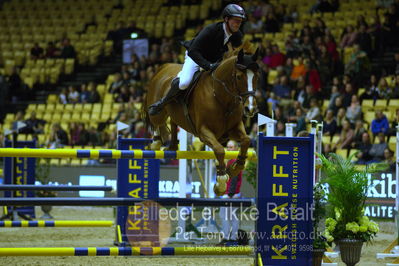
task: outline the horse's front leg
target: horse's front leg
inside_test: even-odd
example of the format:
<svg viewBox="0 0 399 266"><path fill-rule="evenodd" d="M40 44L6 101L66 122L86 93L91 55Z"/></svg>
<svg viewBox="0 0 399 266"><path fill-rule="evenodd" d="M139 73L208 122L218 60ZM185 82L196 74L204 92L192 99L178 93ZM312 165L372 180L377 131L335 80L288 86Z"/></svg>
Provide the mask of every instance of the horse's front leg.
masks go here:
<svg viewBox="0 0 399 266"><path fill-rule="evenodd" d="M237 159L227 170L228 175L231 177L237 176L241 170L242 171L244 169L247 156L247 152L250 144L250 139L245 130L244 124L241 122L237 127L230 131L229 132L229 138L236 141L240 143L240 147L239 154Z"/></svg>
<svg viewBox="0 0 399 266"><path fill-rule="evenodd" d="M214 186L214 193L218 196L224 195L227 189L227 182L229 178L226 172L226 165L224 161L225 153L224 147L220 144L214 134L206 127L202 127L200 130L200 140L210 147L213 151L218 162L217 168L217 172L216 183Z"/></svg>
<svg viewBox="0 0 399 266"><path fill-rule="evenodd" d="M171 120L170 124L171 128L171 139L170 144L167 150L174 151L178 150L178 146L179 142L177 136L177 125L173 122Z"/></svg>

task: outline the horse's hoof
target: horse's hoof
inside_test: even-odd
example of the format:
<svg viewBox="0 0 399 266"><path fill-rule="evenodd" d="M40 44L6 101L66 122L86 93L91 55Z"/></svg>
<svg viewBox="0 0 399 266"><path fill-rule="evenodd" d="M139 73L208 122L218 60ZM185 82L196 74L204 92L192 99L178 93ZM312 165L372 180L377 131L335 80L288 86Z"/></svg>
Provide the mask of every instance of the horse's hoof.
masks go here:
<svg viewBox="0 0 399 266"><path fill-rule="evenodd" d="M162 145L160 141L155 141L149 145L150 149L153 150L160 150Z"/></svg>
<svg viewBox="0 0 399 266"><path fill-rule="evenodd" d="M229 176L226 174L224 175L217 176L216 180L216 184L214 186L214 191L217 196L223 196L225 193L227 189L227 181L229 180Z"/></svg>

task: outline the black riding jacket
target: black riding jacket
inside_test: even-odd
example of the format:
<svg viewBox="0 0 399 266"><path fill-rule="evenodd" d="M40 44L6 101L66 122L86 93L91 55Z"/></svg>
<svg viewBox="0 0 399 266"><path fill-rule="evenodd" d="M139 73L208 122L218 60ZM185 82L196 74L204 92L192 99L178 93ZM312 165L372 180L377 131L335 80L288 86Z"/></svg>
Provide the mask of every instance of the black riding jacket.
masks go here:
<svg viewBox="0 0 399 266"><path fill-rule="evenodd" d="M210 70L210 64L219 61L223 58L224 53L228 50L227 43L231 42L232 46L236 47L240 46L242 42L243 34L239 31L231 35L225 46L224 41L225 33L223 27L223 22L217 22L207 26L198 33L192 40L183 42L183 44L188 51L188 56L201 67L206 70Z"/></svg>

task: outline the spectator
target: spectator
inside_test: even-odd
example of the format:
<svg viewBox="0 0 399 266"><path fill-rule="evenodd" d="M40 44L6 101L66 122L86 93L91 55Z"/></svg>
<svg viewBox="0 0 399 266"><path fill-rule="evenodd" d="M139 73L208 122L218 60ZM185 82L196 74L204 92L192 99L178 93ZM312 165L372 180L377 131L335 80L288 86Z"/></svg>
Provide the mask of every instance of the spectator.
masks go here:
<svg viewBox="0 0 399 266"><path fill-rule="evenodd" d="M346 108L350 106L352 102L352 98L355 93L353 87L351 83L347 83L345 86L345 90L342 96L343 106L344 107Z"/></svg>
<svg viewBox="0 0 399 266"><path fill-rule="evenodd" d="M124 82L120 73L115 73L114 76L114 80L111 84L109 88L109 92L113 94L119 94L122 86Z"/></svg>
<svg viewBox="0 0 399 266"><path fill-rule="evenodd" d="M334 85L331 88L331 94L330 96L328 108L331 109L333 109L334 106L341 107L342 105L342 97L339 91L339 90L338 86ZM339 97L341 97L340 101L337 106L336 99ZM338 110L336 109L337 110L333 110L334 114L335 116Z"/></svg>
<svg viewBox="0 0 399 266"><path fill-rule="evenodd" d="M357 119L355 123L354 134L352 145L352 148L357 148L360 144L362 141L362 139L363 133L367 132L365 128L364 129L364 124L362 120L361 119Z"/></svg>
<svg viewBox="0 0 399 266"><path fill-rule="evenodd" d="M346 109L344 107L340 107L342 108L339 108L336 116L337 126L337 133L340 133L342 129L343 125L343 121L346 120Z"/></svg>
<svg viewBox="0 0 399 266"><path fill-rule="evenodd" d="M26 126L24 130L22 131L26 134L40 134L44 133L44 125L46 122L45 120L39 119L36 116L36 112L32 112L30 118L25 121Z"/></svg>
<svg viewBox="0 0 399 266"><path fill-rule="evenodd" d="M79 96L80 98L79 102L82 103L89 103L90 99L89 100L90 94L89 92L86 84L81 84L81 91Z"/></svg>
<svg viewBox="0 0 399 266"><path fill-rule="evenodd" d="M295 135L296 135L300 132L306 130L306 117L302 109L303 108L297 108L296 111L296 120Z"/></svg>
<svg viewBox="0 0 399 266"><path fill-rule="evenodd" d="M389 129L389 123L387 118L380 109L375 112L375 119L372 120L371 125L371 131L373 134L375 136L380 133L384 133L384 134L388 133Z"/></svg>
<svg viewBox="0 0 399 266"><path fill-rule="evenodd" d="M391 90L388 85L388 83L385 77L381 77L379 82L378 84L378 88L376 89L377 93L379 99L389 99L389 98L391 94Z"/></svg>
<svg viewBox="0 0 399 266"><path fill-rule="evenodd" d="M359 72L368 71L369 67L369 61L367 55L364 51L360 50L359 44L355 44L353 47L353 51L348 62L345 67L345 73L354 76L361 74Z"/></svg>
<svg viewBox="0 0 399 266"><path fill-rule="evenodd" d="M70 45L70 42L68 38L65 38L62 43L61 53L60 57L63 58L75 58L76 56L76 54L74 46L73 47L71 43Z"/></svg>
<svg viewBox="0 0 399 266"><path fill-rule="evenodd" d="M301 56L297 58L297 64L295 64L293 69L291 73L291 80L296 81L297 81L299 77L305 77L307 71L305 65L303 61L303 56L302 58Z"/></svg>
<svg viewBox="0 0 399 266"><path fill-rule="evenodd" d="M353 94L352 97L351 105L347 108L346 116L351 124L354 125L356 120L360 119L362 113L360 104L358 98L356 94Z"/></svg>
<svg viewBox="0 0 399 266"><path fill-rule="evenodd" d="M78 144L80 134L80 130L78 126L78 123L72 122L71 122L69 126L70 144L70 145L74 146Z"/></svg>
<svg viewBox="0 0 399 266"><path fill-rule="evenodd" d="M372 156L370 154L370 150L372 146L370 138L370 135L366 132L365 131L362 135L362 137L361 142L355 147L360 151L356 154L357 160L356 164L367 164L372 160Z"/></svg>
<svg viewBox="0 0 399 266"><path fill-rule="evenodd" d="M326 111L326 115L323 122L323 135L328 136L334 136L337 130L337 123L334 116L333 110L329 109Z"/></svg>
<svg viewBox="0 0 399 266"><path fill-rule="evenodd" d="M254 16L250 15L248 17L248 21L244 24L243 29L244 33L247 34L251 34L258 33L262 32L263 26L264 28L263 21L260 19L257 20Z"/></svg>
<svg viewBox="0 0 399 266"><path fill-rule="evenodd" d="M129 92L128 87L127 85L123 85L121 88L121 92L117 95L116 96L115 101L119 103L125 103L129 102L130 96Z"/></svg>
<svg viewBox="0 0 399 266"><path fill-rule="evenodd" d="M268 105L272 107L270 108L274 111L277 107L279 103L279 101L277 97L274 92L270 92L269 94L269 98L267 100Z"/></svg>
<svg viewBox="0 0 399 266"><path fill-rule="evenodd" d="M237 241L239 224L239 221L236 216L231 214L236 212L238 208L229 206L231 207L220 207L220 217L222 221L222 235L223 239L220 244L225 244L229 241ZM225 195L222 196L223 199L241 198L241 191L240 191L242 180L242 171L240 171L237 176L231 177L227 183L227 187ZM236 142L230 140L227 144L227 151L238 151L238 146ZM228 168L232 166L237 160L233 159L228 161L227 166Z"/></svg>
<svg viewBox="0 0 399 266"><path fill-rule="evenodd" d="M87 130L85 128L85 124L83 123L78 123L78 126L77 124L79 134L78 137L76 144L77 145L81 146L85 146L88 145L89 141L89 134Z"/></svg>
<svg viewBox="0 0 399 266"><path fill-rule="evenodd" d="M44 52L43 48L39 46L40 45L36 42L33 47L32 47L30 52L31 58L32 59L34 60L43 58Z"/></svg>
<svg viewBox="0 0 399 266"><path fill-rule="evenodd" d="M78 103L80 99L80 95L79 93L74 86L69 86L68 99L68 103Z"/></svg>
<svg viewBox="0 0 399 266"><path fill-rule="evenodd" d="M100 101L100 95L98 91L95 83L94 82L90 82L87 88L89 96L88 97L88 102L91 103L99 103Z"/></svg>
<svg viewBox="0 0 399 266"><path fill-rule="evenodd" d="M359 33L358 33L356 42L359 46L361 51L362 50L363 51L369 56L371 55L372 47L372 41L371 36L366 30L367 25L361 25L359 28Z"/></svg>
<svg viewBox="0 0 399 266"><path fill-rule="evenodd" d="M87 134L88 140L88 145L93 146L97 146L102 145L101 136L100 134L95 127L91 126Z"/></svg>
<svg viewBox="0 0 399 266"><path fill-rule="evenodd" d="M339 139L337 143L333 143L333 150L340 149L350 149L351 145L354 135L353 129L352 129L350 124L348 120L344 120L342 123L342 130L341 130Z"/></svg>
<svg viewBox="0 0 399 266"><path fill-rule="evenodd" d="M361 100L366 99L374 99L374 100L378 98L378 86L377 79L375 74L373 74L370 76L370 80L368 85L364 93L360 96L361 98Z"/></svg>
<svg viewBox="0 0 399 266"><path fill-rule="evenodd" d="M340 47L343 49L347 47L351 47L355 44L357 37L358 33L357 32L352 25L348 25L345 30L343 34L343 36L341 40Z"/></svg>
<svg viewBox="0 0 399 266"><path fill-rule="evenodd" d="M389 170L391 173L395 173L396 169L396 164L394 156L394 152L388 148L387 147L384 151L384 158L383 162L389 165Z"/></svg>
<svg viewBox="0 0 399 266"><path fill-rule="evenodd" d="M46 52L45 57L48 58L55 58L59 56L60 55L60 51L59 50L54 44L54 42L48 42L46 49Z"/></svg>
<svg viewBox="0 0 399 266"><path fill-rule="evenodd" d="M329 54L333 60L334 61L338 61L339 59L339 54L337 50L337 46L336 42L334 38L331 34L326 34L324 38L324 42L326 46L327 50Z"/></svg>
<svg viewBox="0 0 399 266"><path fill-rule="evenodd" d="M62 88L61 92L58 98L59 98L59 103L63 104L67 104L68 102L68 98L67 94L68 94L67 90L64 86L64 88Z"/></svg>
<svg viewBox="0 0 399 266"><path fill-rule="evenodd" d="M384 160L384 152L388 147L387 143L385 141L385 137L384 133L380 132L377 137L378 137L379 141L373 144L372 145L370 150L369 153L372 158L372 161L370 162L380 162Z"/></svg>
<svg viewBox="0 0 399 266"><path fill-rule="evenodd" d="M283 99L289 99L290 97L291 92L291 88L289 87L288 80L287 76L283 75L279 80L280 81L276 83L273 88L273 91L281 103L282 98Z"/></svg>
<svg viewBox="0 0 399 266"><path fill-rule="evenodd" d="M283 66L285 63L285 55L281 52L280 51L278 45L273 45L272 48L272 53L270 61L270 66L271 68L275 68L279 66Z"/></svg>
<svg viewBox="0 0 399 266"><path fill-rule="evenodd" d="M24 112L20 111L18 111L15 116L15 118L12 124L12 128L11 129L16 132L17 132L18 128L18 123L24 123ZM22 128L18 130L22 133L23 131L24 133L24 128Z"/></svg>
<svg viewBox="0 0 399 266"><path fill-rule="evenodd" d="M62 128L59 123L54 123L51 130L48 142L48 147L54 149L52 148L57 148L62 147L66 145L68 145L69 141L68 140L68 136L66 132Z"/></svg>
<svg viewBox="0 0 399 266"><path fill-rule="evenodd" d="M306 122L310 122L312 120L319 120L320 118L320 109L318 105L317 99L316 98L312 98L310 101L310 108L307 113L306 116Z"/></svg>

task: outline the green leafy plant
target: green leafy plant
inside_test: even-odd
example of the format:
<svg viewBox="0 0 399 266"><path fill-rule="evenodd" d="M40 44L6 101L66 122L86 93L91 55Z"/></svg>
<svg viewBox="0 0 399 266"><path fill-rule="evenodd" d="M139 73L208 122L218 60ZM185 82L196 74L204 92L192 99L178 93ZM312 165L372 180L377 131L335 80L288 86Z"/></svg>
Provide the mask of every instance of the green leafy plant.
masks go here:
<svg viewBox="0 0 399 266"><path fill-rule="evenodd" d="M367 196L367 191L370 185L368 181L369 174L379 172L387 169L388 165L383 163L371 164L362 169L352 163L352 159L355 154L346 159L334 153L329 153L328 158L321 154L318 155L322 162L322 171L324 175L322 182L328 184L329 191L328 196L328 207L327 212L326 227L324 235L330 243L335 240L344 239L359 239L365 241L371 241L379 231L378 224L368 219L364 214L364 209Z"/></svg>
<svg viewBox="0 0 399 266"><path fill-rule="evenodd" d="M246 168L245 166L244 176L248 182L248 183L252 185L254 189L256 189L257 171L257 165L255 162L251 161L250 160L247 164Z"/></svg>
<svg viewBox="0 0 399 266"><path fill-rule="evenodd" d="M314 238L313 241L313 249L324 249L328 246L326 237L322 234L319 227L321 222L325 216L326 214L326 206L325 208L326 200L326 196L322 183L318 183L314 186L313 191L313 227Z"/></svg>

